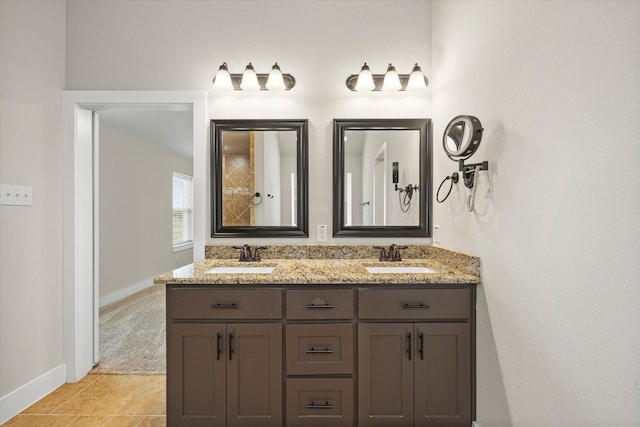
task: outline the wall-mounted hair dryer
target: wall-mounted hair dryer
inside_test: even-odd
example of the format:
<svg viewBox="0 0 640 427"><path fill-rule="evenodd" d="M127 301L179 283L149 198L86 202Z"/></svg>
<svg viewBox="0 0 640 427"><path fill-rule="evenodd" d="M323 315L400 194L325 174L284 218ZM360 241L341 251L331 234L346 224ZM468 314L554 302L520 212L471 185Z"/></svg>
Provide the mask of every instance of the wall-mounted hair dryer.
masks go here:
<svg viewBox="0 0 640 427"><path fill-rule="evenodd" d="M392 162L392 180L395 186L395 191L399 191L399 202L401 210L406 213L409 210L414 191L420 188L416 185L409 184L403 188L398 186L399 180L399 162Z"/></svg>

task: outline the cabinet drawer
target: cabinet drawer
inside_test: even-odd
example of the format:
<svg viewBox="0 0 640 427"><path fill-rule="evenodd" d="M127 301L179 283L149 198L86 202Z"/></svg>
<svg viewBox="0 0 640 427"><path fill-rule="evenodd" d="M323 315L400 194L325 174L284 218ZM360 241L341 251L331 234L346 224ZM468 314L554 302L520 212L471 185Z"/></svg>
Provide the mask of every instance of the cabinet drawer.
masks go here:
<svg viewBox="0 0 640 427"><path fill-rule="evenodd" d="M351 319L353 316L353 290L331 290L321 289L315 290L311 289L309 290L288 290L286 294L286 310L288 319L297 320L328 319Z"/></svg>
<svg viewBox="0 0 640 427"><path fill-rule="evenodd" d="M167 296L167 310L168 318L175 319L282 319L282 289L252 289L242 290L198 288L194 289L178 288L169 288Z"/></svg>
<svg viewBox="0 0 640 427"><path fill-rule="evenodd" d="M311 325L286 325L286 358L287 374L292 375L337 374L353 374L354 361L353 328L352 324L315 324Z"/></svg>
<svg viewBox="0 0 640 427"><path fill-rule="evenodd" d="M360 289L358 296L359 319L407 319L454 318L461 319L470 317L471 292L469 289L400 289L396 290L384 289Z"/></svg>
<svg viewBox="0 0 640 427"><path fill-rule="evenodd" d="M353 397L353 379L306 378L287 379L287 426L322 427L349 427L353 425L354 410Z"/></svg>

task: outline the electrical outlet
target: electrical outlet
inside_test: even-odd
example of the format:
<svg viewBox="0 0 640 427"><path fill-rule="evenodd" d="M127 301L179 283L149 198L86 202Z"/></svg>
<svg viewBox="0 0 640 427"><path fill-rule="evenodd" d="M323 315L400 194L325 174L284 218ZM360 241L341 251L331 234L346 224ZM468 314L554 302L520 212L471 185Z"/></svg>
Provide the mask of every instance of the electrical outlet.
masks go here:
<svg viewBox="0 0 640 427"><path fill-rule="evenodd" d="M326 242L327 240L327 226L325 225L317 225L317 241L320 242Z"/></svg>
<svg viewBox="0 0 640 427"><path fill-rule="evenodd" d="M440 226L438 225L434 225L433 230L433 244L437 245L441 244L439 236L439 232Z"/></svg>

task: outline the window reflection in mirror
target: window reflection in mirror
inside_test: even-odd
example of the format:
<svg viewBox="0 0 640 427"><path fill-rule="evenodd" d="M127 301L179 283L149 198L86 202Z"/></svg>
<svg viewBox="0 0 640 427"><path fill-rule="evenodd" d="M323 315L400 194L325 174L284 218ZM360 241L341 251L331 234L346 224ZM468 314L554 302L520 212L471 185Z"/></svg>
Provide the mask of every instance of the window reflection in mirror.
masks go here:
<svg viewBox="0 0 640 427"><path fill-rule="evenodd" d="M307 236L307 170L307 120L290 121L256 120L212 121L213 158L212 165L212 189L213 221L212 236Z"/></svg>
<svg viewBox="0 0 640 427"><path fill-rule="evenodd" d="M430 121L426 119L391 119L351 120L335 119L334 124L334 236L390 236L429 237L431 228L430 202L431 198L431 154Z"/></svg>

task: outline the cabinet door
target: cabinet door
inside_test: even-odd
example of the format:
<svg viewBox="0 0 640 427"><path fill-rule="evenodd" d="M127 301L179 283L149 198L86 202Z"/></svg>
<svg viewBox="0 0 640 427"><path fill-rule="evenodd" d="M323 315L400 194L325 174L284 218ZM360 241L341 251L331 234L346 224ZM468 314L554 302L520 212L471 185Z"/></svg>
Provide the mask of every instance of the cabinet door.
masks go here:
<svg viewBox="0 0 640 427"><path fill-rule="evenodd" d="M226 396L226 363L224 351L225 324L173 324L169 323L168 328L167 369L167 426L225 426Z"/></svg>
<svg viewBox="0 0 640 427"><path fill-rule="evenodd" d="M412 352L413 340L413 324L367 323L359 323L358 328L358 414L359 426L381 426L390 427L413 426L413 356Z"/></svg>
<svg viewBox="0 0 640 427"><path fill-rule="evenodd" d="M415 426L420 427L435 426L439 427L466 426L471 425L471 396L470 327L468 323L420 323L415 325L415 345L416 349L414 366L415 374Z"/></svg>
<svg viewBox="0 0 640 427"><path fill-rule="evenodd" d="M227 324L227 331L227 384L228 388L227 405L227 426L234 427L282 426L282 385L283 381L282 372L282 325L277 323Z"/></svg>

